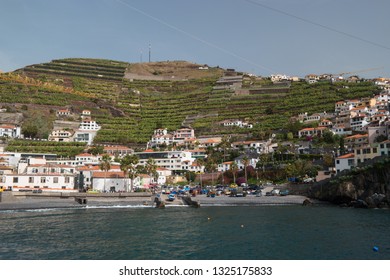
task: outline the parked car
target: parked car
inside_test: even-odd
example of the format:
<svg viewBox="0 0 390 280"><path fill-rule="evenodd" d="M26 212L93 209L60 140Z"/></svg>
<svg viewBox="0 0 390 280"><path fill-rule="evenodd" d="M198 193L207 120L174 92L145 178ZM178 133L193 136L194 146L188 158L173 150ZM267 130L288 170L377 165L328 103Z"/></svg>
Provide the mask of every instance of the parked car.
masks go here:
<svg viewBox="0 0 390 280"><path fill-rule="evenodd" d="M285 196L289 194L289 190L286 189L286 190L279 191L281 192L279 193L281 196Z"/></svg>

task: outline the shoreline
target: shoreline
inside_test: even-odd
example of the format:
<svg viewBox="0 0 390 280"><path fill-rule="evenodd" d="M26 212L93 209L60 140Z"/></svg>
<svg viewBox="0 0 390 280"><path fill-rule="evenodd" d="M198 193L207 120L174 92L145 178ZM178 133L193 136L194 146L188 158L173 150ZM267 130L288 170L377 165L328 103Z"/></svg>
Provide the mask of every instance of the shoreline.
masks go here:
<svg viewBox="0 0 390 280"><path fill-rule="evenodd" d="M133 197L129 196L124 198L110 197L88 197L85 204L78 203L74 198L32 196L16 197L12 199L4 201L0 201L0 211L25 210L52 209L78 209L101 208L107 207L122 208L130 207L151 208L155 208L154 199L154 195L149 197ZM237 206L263 206L302 205L308 198L313 205L325 205L326 203L310 199L308 197L299 195L277 196L266 196L258 197L254 196L238 197L223 196L209 197L205 195L198 195L195 197L191 197L191 200L200 204L200 207L214 207ZM181 198L177 198L173 201L166 201L167 196L163 195L161 196L167 207L176 206L192 207L185 204Z"/></svg>

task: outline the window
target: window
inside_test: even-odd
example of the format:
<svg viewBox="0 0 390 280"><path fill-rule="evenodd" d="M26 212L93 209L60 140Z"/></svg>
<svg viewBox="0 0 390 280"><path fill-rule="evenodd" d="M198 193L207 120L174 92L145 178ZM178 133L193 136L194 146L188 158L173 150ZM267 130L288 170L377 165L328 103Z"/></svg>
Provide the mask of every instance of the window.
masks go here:
<svg viewBox="0 0 390 280"><path fill-rule="evenodd" d="M41 177L40 183L41 182L42 183L46 183L46 177Z"/></svg>
<svg viewBox="0 0 390 280"><path fill-rule="evenodd" d="M339 164L340 164L340 160L336 160L336 163Z"/></svg>
<svg viewBox="0 0 390 280"><path fill-rule="evenodd" d="M34 183L34 177L29 177L29 181L27 182L31 183Z"/></svg>
<svg viewBox="0 0 390 280"><path fill-rule="evenodd" d="M13 183L18 183L18 177L13 177Z"/></svg>
<svg viewBox="0 0 390 280"><path fill-rule="evenodd" d="M58 183L58 177L53 177L53 183Z"/></svg>
<svg viewBox="0 0 390 280"><path fill-rule="evenodd" d="M65 177L65 183L69 183L70 181L70 177Z"/></svg>

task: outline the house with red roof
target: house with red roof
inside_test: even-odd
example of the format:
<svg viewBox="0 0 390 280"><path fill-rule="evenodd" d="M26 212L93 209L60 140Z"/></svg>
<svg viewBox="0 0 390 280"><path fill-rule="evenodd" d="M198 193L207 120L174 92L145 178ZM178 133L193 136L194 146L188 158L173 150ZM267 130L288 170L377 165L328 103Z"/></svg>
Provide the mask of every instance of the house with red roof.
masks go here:
<svg viewBox="0 0 390 280"><path fill-rule="evenodd" d="M20 138L21 136L21 130L20 126L11 124L3 124L1 125L0 126L0 137L15 138Z"/></svg>
<svg viewBox="0 0 390 280"><path fill-rule="evenodd" d="M336 172L338 173L344 170L349 170L353 167L355 166L355 154L353 153L349 153L344 155L343 155L336 158L335 160L335 164Z"/></svg>

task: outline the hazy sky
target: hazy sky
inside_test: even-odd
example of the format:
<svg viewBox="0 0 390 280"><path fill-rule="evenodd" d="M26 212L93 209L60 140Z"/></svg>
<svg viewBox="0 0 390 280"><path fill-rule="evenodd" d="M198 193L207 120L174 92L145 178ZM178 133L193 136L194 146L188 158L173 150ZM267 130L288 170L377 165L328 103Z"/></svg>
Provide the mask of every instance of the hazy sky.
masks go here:
<svg viewBox="0 0 390 280"><path fill-rule="evenodd" d="M266 76L277 73L300 76L307 74L337 73L359 71L357 74L364 77L390 77L390 0L385 0L0 0L0 70L11 71L31 64L48 62L54 59L76 57L101 58L133 62L148 61L149 44L151 44L151 61L185 60L201 64L208 64ZM373 68L380 68L373 71L361 71Z"/></svg>

